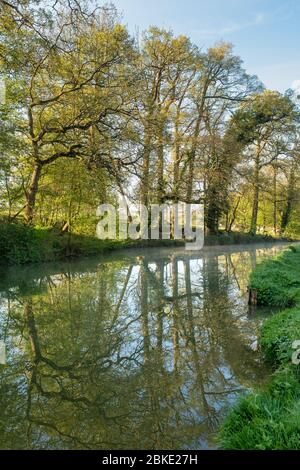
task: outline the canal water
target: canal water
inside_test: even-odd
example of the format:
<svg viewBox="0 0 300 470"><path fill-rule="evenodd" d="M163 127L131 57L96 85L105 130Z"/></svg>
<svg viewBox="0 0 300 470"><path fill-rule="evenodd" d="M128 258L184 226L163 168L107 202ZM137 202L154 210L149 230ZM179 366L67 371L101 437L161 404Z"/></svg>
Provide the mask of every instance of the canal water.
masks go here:
<svg viewBox="0 0 300 470"><path fill-rule="evenodd" d="M0 270L0 339L5 346L6 364L0 365L0 449L207 449L217 447L216 435L225 415L240 395L265 382L270 372L262 361L257 341L260 324L271 311L249 310L247 303L247 287L250 273L258 261L279 252L284 244L205 248L202 252L186 252L183 248L169 249L128 250L97 258L72 262L4 269Z"/></svg>

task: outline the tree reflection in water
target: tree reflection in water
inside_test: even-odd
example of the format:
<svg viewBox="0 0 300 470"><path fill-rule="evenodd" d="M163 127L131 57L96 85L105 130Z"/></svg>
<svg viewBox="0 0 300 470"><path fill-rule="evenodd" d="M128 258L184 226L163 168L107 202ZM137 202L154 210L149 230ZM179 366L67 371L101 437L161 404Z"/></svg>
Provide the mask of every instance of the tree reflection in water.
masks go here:
<svg viewBox="0 0 300 470"><path fill-rule="evenodd" d="M214 446L214 437L225 411L240 392L264 380L268 372L252 347L261 318L259 314L249 315L246 304L246 290L249 273L257 259L282 248L223 249L189 254L181 250L145 250L137 254L132 251L109 256L99 260L9 270L1 274L1 338L7 345L8 365L1 366L0 385L1 389L0 448L29 449L63 448L74 449L196 449Z"/></svg>

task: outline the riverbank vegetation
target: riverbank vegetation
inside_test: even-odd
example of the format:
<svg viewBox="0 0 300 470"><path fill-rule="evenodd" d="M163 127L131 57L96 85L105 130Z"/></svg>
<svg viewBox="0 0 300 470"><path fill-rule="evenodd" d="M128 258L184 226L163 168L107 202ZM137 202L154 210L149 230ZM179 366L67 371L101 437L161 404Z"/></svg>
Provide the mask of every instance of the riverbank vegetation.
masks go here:
<svg viewBox="0 0 300 470"><path fill-rule="evenodd" d="M300 368L297 363L300 341L297 347L293 347L293 343L300 340L300 247L292 246L289 250L285 251L274 259L266 260L255 269L251 278L251 288L257 289L257 299L259 304L283 308L280 313L276 313L264 322L261 332L260 344L266 359L276 369L266 389L262 391L258 391L242 398L230 413L224 425L220 435L220 446L225 449L300 449Z"/></svg>
<svg viewBox="0 0 300 470"><path fill-rule="evenodd" d="M0 71L2 87L0 110L0 209L3 259L15 259L7 251L11 245L5 234L16 231L17 238L26 231L15 223L28 225L27 241L15 256L17 261L49 259L51 252L70 252L70 240L76 240L74 251L85 252L85 240L94 238L97 223L96 210L100 203L115 203L124 196L130 204L171 204L175 202L203 203L205 207L205 228L209 243L239 239L238 231L253 236L300 237L298 189L299 185L299 120L298 99L291 89L284 94L265 88L258 78L247 73L231 45L223 42L213 45L205 50L185 36L177 36L171 31L153 27L133 38L113 5L101 5L94 11L89 2L68 1L45 4L34 0L0 0ZM40 240L62 233L53 245L51 239L44 253ZM31 240L33 230L39 230L38 242ZM27 254L21 253L29 243L33 245Z"/></svg>
<svg viewBox="0 0 300 470"><path fill-rule="evenodd" d="M59 229L55 228L32 227L21 223L0 223L0 252L1 254L0 265L20 265L30 263L38 263L59 260L72 259L84 256L96 256L111 251L132 248L165 247L174 247L183 245L185 241L179 240L108 240L100 240L95 237L83 234L68 232L62 233ZM261 243L274 243L279 240L267 235L252 235L234 232L230 233L223 232L216 235L207 235L205 241L205 246L216 246Z"/></svg>
<svg viewBox="0 0 300 470"><path fill-rule="evenodd" d="M62 233L56 229L46 229L30 227L23 224L0 224L0 252L2 256L0 261L0 265L20 265L30 263L36 263L77 258L84 256L94 256L113 251L127 248L168 247L175 247L184 244L179 240L100 240L94 237L82 234Z"/></svg>

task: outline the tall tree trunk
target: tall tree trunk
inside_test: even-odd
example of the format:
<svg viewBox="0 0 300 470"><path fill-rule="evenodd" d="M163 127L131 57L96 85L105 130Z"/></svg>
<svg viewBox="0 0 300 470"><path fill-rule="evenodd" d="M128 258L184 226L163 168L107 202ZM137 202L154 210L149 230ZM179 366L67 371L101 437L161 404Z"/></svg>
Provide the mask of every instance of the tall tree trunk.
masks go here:
<svg viewBox="0 0 300 470"><path fill-rule="evenodd" d="M256 234L257 230L258 206L259 208L259 183L260 161L260 152L258 149L256 155L255 159L254 178L254 189L253 200L252 213L250 230L250 234L254 236Z"/></svg>
<svg viewBox="0 0 300 470"><path fill-rule="evenodd" d="M180 143L179 126L180 106L177 109L175 121L174 126L174 143L172 153L173 175L173 182L172 188L173 200L175 204L178 203L179 199L178 191L179 189L179 174L180 152ZM172 217L171 230L171 234L173 238L175 234L175 230L174 223L176 214L178 218L178 210L173 207ZM176 213L177 210L177 215Z"/></svg>
<svg viewBox="0 0 300 470"><path fill-rule="evenodd" d="M291 214L293 209L293 204L295 193L295 171L294 164L291 169L289 178L286 204L283 211L281 223L280 232L282 234L284 233L289 223Z"/></svg>
<svg viewBox="0 0 300 470"><path fill-rule="evenodd" d="M222 209L221 205L224 201L225 197L225 178L221 183L220 178L219 162L216 154L216 150L213 145L212 153L210 157L207 182L206 209L205 213L206 217L206 225L208 233L214 235L218 234L219 228L219 219Z"/></svg>
<svg viewBox="0 0 300 470"><path fill-rule="evenodd" d="M277 234L277 169L276 162L273 166L273 221L274 231L275 237Z"/></svg>
<svg viewBox="0 0 300 470"><path fill-rule="evenodd" d="M228 221L226 229L226 230L229 234L232 230L233 225L235 222L237 214L237 211L239 207L241 199L239 196L236 204L233 210L232 216L230 221L229 218L229 213L228 216Z"/></svg>
<svg viewBox="0 0 300 470"><path fill-rule="evenodd" d="M151 143L151 134L150 130L147 126L145 129L144 147L143 162L142 174L141 195L141 202L144 206L148 207L149 199L149 171L150 159L151 147L150 149Z"/></svg>
<svg viewBox="0 0 300 470"><path fill-rule="evenodd" d="M207 162L207 187L205 213L205 223L208 234L215 235L219 233L219 218L223 210L222 205L224 201L226 188L225 183L225 164L220 172L220 163L216 145L216 137L217 135L215 131L211 126L210 120L208 116L205 116L205 127L211 139L210 150L210 155Z"/></svg>
<svg viewBox="0 0 300 470"><path fill-rule="evenodd" d="M158 183L158 201L160 204L163 202L164 194L164 151L163 132L163 128L159 129L158 141L157 150L157 161Z"/></svg>
<svg viewBox="0 0 300 470"><path fill-rule="evenodd" d="M173 189L174 199L176 203L178 200L178 195L179 173L180 152L180 148L179 124L180 109L179 107L177 110L174 128L175 126L174 135L174 143L172 155L173 165Z"/></svg>
<svg viewBox="0 0 300 470"><path fill-rule="evenodd" d="M208 185L207 187L206 204L206 225L208 234L214 235L218 234L219 225L220 205L220 184L218 172L218 163L217 158L215 155L215 149L212 149L212 153L209 164L208 177L207 181Z"/></svg>
<svg viewBox="0 0 300 470"><path fill-rule="evenodd" d="M199 109L199 113L195 127L192 144L188 157L189 161L188 162L188 167L187 188L187 192L186 197L188 202L191 200L193 192L194 172L196 152L202 119L203 108L202 110L202 107L200 111Z"/></svg>
<svg viewBox="0 0 300 470"><path fill-rule="evenodd" d="M36 162L32 175L30 185L26 195L27 200L25 208L25 219L27 224L31 224L33 220L35 205L37 192L38 192L39 181L41 175L42 165L40 162Z"/></svg>
<svg viewBox="0 0 300 470"><path fill-rule="evenodd" d="M188 204L192 200L193 190L194 175L195 157L195 151L193 151L192 150L191 155L189 158L188 170L187 183L187 190L186 197Z"/></svg>
<svg viewBox="0 0 300 470"><path fill-rule="evenodd" d="M219 225L219 208L217 202L216 204L217 197L217 193L213 190L209 190L208 203L207 202L206 217L206 226L209 234L214 235L218 233Z"/></svg>
<svg viewBox="0 0 300 470"><path fill-rule="evenodd" d="M162 205L164 198L164 152L163 129L163 123L158 130L157 153L157 170L158 176L157 195L158 203ZM161 210L159 213L159 238L162 239L163 235L163 215Z"/></svg>

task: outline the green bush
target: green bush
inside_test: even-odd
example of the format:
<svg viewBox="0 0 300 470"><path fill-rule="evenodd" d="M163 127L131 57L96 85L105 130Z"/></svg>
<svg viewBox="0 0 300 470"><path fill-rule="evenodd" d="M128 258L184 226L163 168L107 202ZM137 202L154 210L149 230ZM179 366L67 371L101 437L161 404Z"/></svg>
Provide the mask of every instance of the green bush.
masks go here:
<svg viewBox="0 0 300 470"><path fill-rule="evenodd" d="M105 244L99 240L78 235L62 234L56 230L52 229L42 229L32 228L19 223L0 223L0 264L4 265L13 264L20 264L50 261L74 256L95 254L101 252L105 248Z"/></svg>
<svg viewBox="0 0 300 470"><path fill-rule="evenodd" d="M268 361L275 365L290 363L293 351L292 346L293 341L300 339L300 306L289 310L284 310L268 319L263 323L260 342L265 355Z"/></svg>
<svg viewBox="0 0 300 470"><path fill-rule="evenodd" d="M13 264L11 263L22 264L31 261L40 261L41 254L40 247L42 238L42 234L37 234L35 230L27 227L21 224L8 224L0 223L0 244L1 264Z"/></svg>

